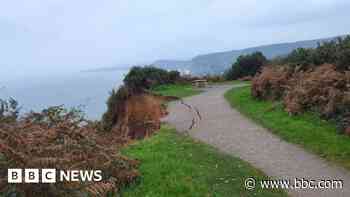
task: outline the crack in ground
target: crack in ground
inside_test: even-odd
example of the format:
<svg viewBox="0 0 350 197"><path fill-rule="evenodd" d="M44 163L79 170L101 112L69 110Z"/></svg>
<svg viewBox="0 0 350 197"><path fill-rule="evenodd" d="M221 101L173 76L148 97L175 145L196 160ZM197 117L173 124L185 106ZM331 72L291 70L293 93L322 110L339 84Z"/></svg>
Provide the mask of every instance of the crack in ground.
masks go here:
<svg viewBox="0 0 350 197"><path fill-rule="evenodd" d="M181 99L181 104L187 107L192 113L197 115L199 120L202 120L202 116L201 116L200 112L197 107L191 105L186 103L182 100ZM192 130L195 126L197 122L196 119L196 117L193 117L192 120L191 124L188 130Z"/></svg>

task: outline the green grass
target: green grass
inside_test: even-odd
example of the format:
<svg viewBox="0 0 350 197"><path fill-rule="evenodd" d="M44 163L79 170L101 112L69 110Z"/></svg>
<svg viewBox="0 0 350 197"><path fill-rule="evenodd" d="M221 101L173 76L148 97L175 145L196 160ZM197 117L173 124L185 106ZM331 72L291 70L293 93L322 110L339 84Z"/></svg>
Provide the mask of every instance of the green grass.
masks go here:
<svg viewBox="0 0 350 197"><path fill-rule="evenodd" d="M122 197L205 197L258 196L265 197L274 196L278 197L283 196L288 196L283 191L277 190L265 190L257 189L250 192L244 188L243 180L248 177L252 177L263 178L262 173L239 159L220 153L215 149L202 143L194 141L188 137L183 136L179 134L173 129L163 126L159 133L152 137L131 145L122 151L127 156L141 160L140 170L142 177L135 184L130 186L122 191Z"/></svg>
<svg viewBox="0 0 350 197"><path fill-rule="evenodd" d="M152 89L153 92L164 96L174 96L179 97L181 98L195 95L200 93L201 91L194 88L189 84L183 84L185 85L179 84L171 84L169 85L161 85L156 87Z"/></svg>
<svg viewBox="0 0 350 197"><path fill-rule="evenodd" d="M337 129L334 123L320 119L316 114L307 113L296 116L289 116L288 113L284 111L281 104L279 105L269 101L258 101L251 96L249 85L248 87L236 88L229 91L225 94L226 99L230 102L231 106L239 110L243 114L259 123L281 137L283 139L289 142L301 145L308 151L315 153L328 160L339 164L350 170L350 141L349 137L337 133Z"/></svg>

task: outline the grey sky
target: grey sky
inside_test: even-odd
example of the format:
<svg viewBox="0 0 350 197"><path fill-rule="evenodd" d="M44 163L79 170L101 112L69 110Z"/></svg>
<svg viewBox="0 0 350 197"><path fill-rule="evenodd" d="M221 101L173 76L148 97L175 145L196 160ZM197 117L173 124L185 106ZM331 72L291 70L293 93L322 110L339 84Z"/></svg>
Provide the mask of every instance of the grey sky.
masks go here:
<svg viewBox="0 0 350 197"><path fill-rule="evenodd" d="M1 2L0 11L0 77L16 77L38 73L51 73L61 71L74 71L83 69L148 62L158 59L187 59L198 54L249 47L258 45L274 43L326 37L350 33L350 0L344 0L210 0L178 0L174 1L154 0L19 0L6 0Z"/></svg>

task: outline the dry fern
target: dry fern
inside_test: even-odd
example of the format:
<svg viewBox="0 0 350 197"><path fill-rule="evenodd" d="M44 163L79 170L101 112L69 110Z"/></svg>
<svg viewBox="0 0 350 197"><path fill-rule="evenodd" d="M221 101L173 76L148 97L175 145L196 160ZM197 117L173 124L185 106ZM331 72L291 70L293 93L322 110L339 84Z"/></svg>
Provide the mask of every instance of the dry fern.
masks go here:
<svg viewBox="0 0 350 197"><path fill-rule="evenodd" d="M89 194L92 196L104 196L109 192L118 191L120 187L132 181L139 175L136 169L138 162L116 154L117 150L123 144L111 143L109 142L126 142L114 133L102 134L93 126L75 111L70 111L66 110L61 107L54 107L45 110L40 113L30 113L18 120L10 122L0 122L0 192L6 196L15 193L19 196L33 197L42 196L85 196ZM59 170L68 170L72 169L85 170L102 170L103 174L103 180L97 183L81 182L58 182L54 184L7 184L7 168L53 168Z"/></svg>

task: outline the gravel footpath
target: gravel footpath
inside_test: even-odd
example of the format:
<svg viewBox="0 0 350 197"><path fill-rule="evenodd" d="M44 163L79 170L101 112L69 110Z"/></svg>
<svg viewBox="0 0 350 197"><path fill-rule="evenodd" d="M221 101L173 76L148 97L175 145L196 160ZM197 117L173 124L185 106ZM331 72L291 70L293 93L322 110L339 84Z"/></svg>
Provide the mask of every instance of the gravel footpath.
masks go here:
<svg viewBox="0 0 350 197"><path fill-rule="evenodd" d="M294 178L314 180L343 180L344 184L343 189L310 189L306 190L298 189L289 189L288 191L291 196L320 197L330 197L337 196L350 197L350 172L342 168L325 161L317 156L306 151L300 147L283 141L278 137L245 117L231 107L224 97L224 93L233 87L239 87L230 85L220 85L207 88L204 93L192 97L186 98L182 101L173 102L169 104L169 116L163 120L175 127L180 132L185 132L194 138L214 146L223 152L228 153L241 158L275 179L290 179L294 186Z"/></svg>

